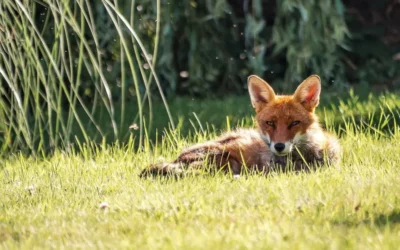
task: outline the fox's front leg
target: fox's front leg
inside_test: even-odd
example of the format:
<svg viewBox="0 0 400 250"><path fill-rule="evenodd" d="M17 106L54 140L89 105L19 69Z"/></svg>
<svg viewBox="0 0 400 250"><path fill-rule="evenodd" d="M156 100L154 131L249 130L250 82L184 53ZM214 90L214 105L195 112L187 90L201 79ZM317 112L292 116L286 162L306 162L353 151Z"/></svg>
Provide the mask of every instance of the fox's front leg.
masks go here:
<svg viewBox="0 0 400 250"><path fill-rule="evenodd" d="M310 168L306 162L305 163L303 159L290 159L290 156L275 156L272 161L272 165L274 166L275 170L288 171L297 171L306 170Z"/></svg>

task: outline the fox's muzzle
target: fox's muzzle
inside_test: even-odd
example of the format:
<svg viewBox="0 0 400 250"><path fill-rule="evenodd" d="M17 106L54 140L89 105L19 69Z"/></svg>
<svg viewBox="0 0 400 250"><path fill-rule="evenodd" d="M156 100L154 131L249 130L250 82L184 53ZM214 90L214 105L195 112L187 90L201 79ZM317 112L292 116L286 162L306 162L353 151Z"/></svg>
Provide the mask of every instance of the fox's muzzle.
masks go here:
<svg viewBox="0 0 400 250"><path fill-rule="evenodd" d="M276 142L271 141L270 148L270 149L275 155L282 156L289 154L292 150L293 146L293 143L289 141L285 142L286 143L280 142L274 143Z"/></svg>

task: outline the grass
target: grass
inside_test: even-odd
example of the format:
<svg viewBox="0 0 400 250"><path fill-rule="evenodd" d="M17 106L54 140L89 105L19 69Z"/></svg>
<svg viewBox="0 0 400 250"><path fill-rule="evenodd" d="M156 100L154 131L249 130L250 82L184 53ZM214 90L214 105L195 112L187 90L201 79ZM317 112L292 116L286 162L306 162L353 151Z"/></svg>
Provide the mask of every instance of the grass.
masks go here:
<svg viewBox="0 0 400 250"><path fill-rule="evenodd" d="M247 99L243 98L209 101L192 100L196 104L176 111L181 117L180 129L192 127L190 137L176 132L163 133L163 139L151 148L149 142L145 141L143 150L137 151L131 142L125 146L104 144L92 147L82 144L80 150L68 152L57 151L53 156L42 159L13 154L1 162L0 185L0 248L11 249L73 248L140 249L269 249L396 249L400 243L400 199L398 195L400 188L400 132L398 124L400 98L395 95L387 94L376 98L372 97L363 101L354 96L346 101L341 102L336 110L326 105L318 110L330 129L335 128L340 134L340 140L344 150L343 158L339 165L322 168L312 173L273 173L267 177L251 175L235 179L226 175L211 176L207 175L191 176L178 180L172 179L138 179L138 172L150 162L160 161L159 157L173 159L183 147L194 141L202 141L212 137L219 128L233 127L236 121L246 126L251 126L250 112L242 116L249 108ZM192 109L205 110L198 114L199 124L194 117L192 126L187 116ZM189 99L179 99L171 103L171 107L182 107L182 103L188 103ZM212 124L214 120L224 120L225 125L206 126L206 120ZM227 125L222 115L230 115L231 126ZM221 102L227 104L221 108Z"/></svg>
<svg viewBox="0 0 400 250"><path fill-rule="evenodd" d="M252 127L252 110L247 96L204 101L180 97L167 105L155 71L160 35L161 0L154 1L154 17L157 21L151 43L141 40L136 31L143 22L135 1L123 6L116 1L105 0L98 3L96 13L90 1L82 0L72 2L57 0L30 1L6 0L0 3L0 126L0 248L8 249L79 248L195 249L324 248L379 248L396 248L400 242L399 156L400 133L398 124L400 99L397 94L371 95L361 99L352 92L340 101L331 92L324 97L319 113L325 126L340 135L345 154L340 164L308 173L273 173L267 177L247 174L236 180L227 175L210 175L190 176L183 179L139 179L138 174L147 164L160 161L161 156L172 160L181 149L192 143L212 138L222 130L228 130L236 126ZM150 91L152 82L159 91L162 102L156 103ZM163 131L176 121L177 130ZM110 145L117 139L128 143ZM137 130L129 128L132 122L137 123ZM142 69L146 63L150 70Z"/></svg>

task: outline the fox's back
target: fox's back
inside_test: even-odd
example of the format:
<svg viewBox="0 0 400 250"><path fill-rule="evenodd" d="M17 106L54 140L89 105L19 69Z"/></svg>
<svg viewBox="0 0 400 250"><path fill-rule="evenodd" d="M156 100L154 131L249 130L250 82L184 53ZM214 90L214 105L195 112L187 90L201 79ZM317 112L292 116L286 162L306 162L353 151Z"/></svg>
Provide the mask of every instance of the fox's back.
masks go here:
<svg viewBox="0 0 400 250"><path fill-rule="evenodd" d="M196 153L198 158L204 155L211 154L218 152L222 152L237 161L244 163L245 166L250 167L254 166L265 167L271 160L272 154L261 137L258 131L254 129L237 129L223 134L214 140L213 140L198 144L188 148L182 152L181 156L194 158L193 157Z"/></svg>

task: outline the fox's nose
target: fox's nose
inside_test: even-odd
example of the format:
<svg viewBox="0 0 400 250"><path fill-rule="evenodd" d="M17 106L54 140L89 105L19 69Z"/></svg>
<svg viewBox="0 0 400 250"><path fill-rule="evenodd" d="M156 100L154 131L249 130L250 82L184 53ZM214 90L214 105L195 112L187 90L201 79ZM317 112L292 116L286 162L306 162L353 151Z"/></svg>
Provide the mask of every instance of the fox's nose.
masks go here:
<svg viewBox="0 0 400 250"><path fill-rule="evenodd" d="M276 151L281 152L285 149L285 144L283 143L276 143L274 147L275 147Z"/></svg>

